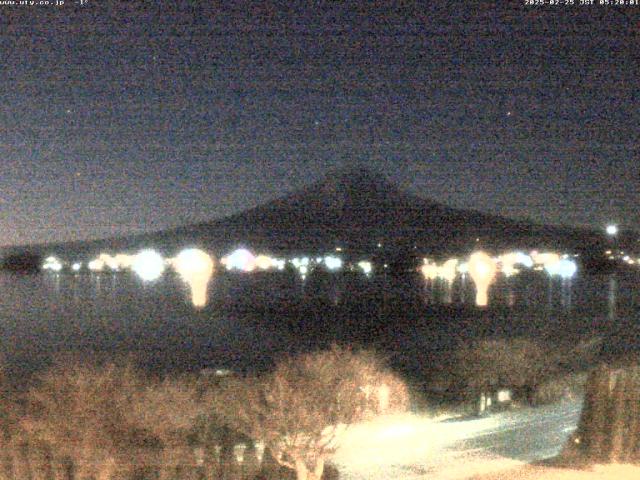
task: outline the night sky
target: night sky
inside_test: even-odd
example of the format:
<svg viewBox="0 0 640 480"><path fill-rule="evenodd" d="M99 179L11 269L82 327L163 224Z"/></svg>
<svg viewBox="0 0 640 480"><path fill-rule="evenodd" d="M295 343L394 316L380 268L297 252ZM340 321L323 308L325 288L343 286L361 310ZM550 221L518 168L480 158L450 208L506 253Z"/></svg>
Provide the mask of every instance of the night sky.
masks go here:
<svg viewBox="0 0 640 480"><path fill-rule="evenodd" d="M124 2L91 1L83 8L68 0L66 6L0 6L0 245L101 237L156 229L223 216L255 205L319 179L331 169L352 164L368 165L414 193L442 202L540 222L602 228L610 220L640 231L640 7L524 7L524 0L496 10L490 3L439 1L417 7L413 2L281 2L279 8L259 2ZM409 6L383 8L384 3Z"/></svg>

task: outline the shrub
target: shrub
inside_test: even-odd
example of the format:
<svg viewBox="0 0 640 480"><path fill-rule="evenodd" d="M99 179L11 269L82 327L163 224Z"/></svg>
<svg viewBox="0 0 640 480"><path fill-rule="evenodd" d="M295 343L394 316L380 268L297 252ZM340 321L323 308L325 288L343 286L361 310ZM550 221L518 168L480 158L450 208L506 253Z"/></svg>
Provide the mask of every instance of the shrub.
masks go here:
<svg viewBox="0 0 640 480"><path fill-rule="evenodd" d="M100 366L72 363L55 367L40 377L38 384L27 393L27 412L21 423L32 442L42 442L52 450L58 464L70 461L78 472L78 477L103 475L104 479L117 472L136 469L147 460L161 463L170 469L176 462L193 461L184 457L188 438L195 427L198 417L206 412L205 404L194 380L186 378L171 378L160 381L143 378L130 363L119 365L110 363Z"/></svg>
<svg viewBox="0 0 640 480"><path fill-rule="evenodd" d="M548 349L540 343L527 339L517 338L515 339L485 339L463 345L456 355L454 373L461 383L474 392L485 391L501 387L519 388L532 391L554 369L554 362L550 362Z"/></svg>
<svg viewBox="0 0 640 480"><path fill-rule="evenodd" d="M223 419L233 427L257 441L262 441L271 452L278 463L295 470L298 479L321 479L325 462L336 449L341 432L349 425L371 416L396 410L405 410L408 405L408 396L406 387L400 379L384 368L380 359L370 352L356 352L336 347L328 351L302 355L279 362L272 373L254 378L232 379L222 387L215 401L216 409L222 413Z"/></svg>
<svg viewBox="0 0 640 480"><path fill-rule="evenodd" d="M586 378L586 374L566 374L549 379L538 385L533 395L533 402L537 405L541 405L553 403L563 400L578 398L583 394Z"/></svg>
<svg viewBox="0 0 640 480"><path fill-rule="evenodd" d="M100 367L89 367L76 364L68 366L58 366L41 376L38 385L27 393L27 413L21 424L32 440L41 441L50 446L58 460L62 462L69 458L81 475L107 475L115 469L115 459L119 451L137 444L146 436L128 421L129 400L141 387L140 379L131 365L119 366L111 364Z"/></svg>

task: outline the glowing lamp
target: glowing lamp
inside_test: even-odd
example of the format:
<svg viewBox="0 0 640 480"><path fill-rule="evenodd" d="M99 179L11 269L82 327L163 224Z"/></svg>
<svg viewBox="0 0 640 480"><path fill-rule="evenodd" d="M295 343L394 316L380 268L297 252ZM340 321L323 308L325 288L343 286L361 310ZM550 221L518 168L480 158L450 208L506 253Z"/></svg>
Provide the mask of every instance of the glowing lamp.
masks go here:
<svg viewBox="0 0 640 480"><path fill-rule="evenodd" d="M448 259L439 269L439 276L449 283L453 282L456 276L456 271L458 263L458 259Z"/></svg>
<svg viewBox="0 0 640 480"><path fill-rule="evenodd" d="M561 259L560 255L556 253L548 252L538 253L532 254L532 258L535 264L545 266L554 264L560 261Z"/></svg>
<svg viewBox="0 0 640 480"><path fill-rule="evenodd" d="M337 270L341 268L343 262L341 261L343 260L338 257L331 256L327 256L324 258L324 262L328 270Z"/></svg>
<svg viewBox="0 0 640 480"><path fill-rule="evenodd" d="M258 255L255 259L255 266L259 269L263 270L267 270L273 267L274 266L274 262L272 258L262 254Z"/></svg>
<svg viewBox="0 0 640 480"><path fill-rule="evenodd" d="M302 280L304 281L309 271L309 267L305 265L301 265L298 267L298 271Z"/></svg>
<svg viewBox="0 0 640 480"><path fill-rule="evenodd" d="M521 252L516 252L515 255L516 260L515 263L520 264L528 268L532 268L534 265L533 259L528 255Z"/></svg>
<svg viewBox="0 0 640 480"><path fill-rule="evenodd" d="M245 272L249 272L255 269L256 264L255 260L256 260L255 256L249 250L242 248L236 250L226 257L226 268L230 270L237 269Z"/></svg>
<svg viewBox="0 0 640 480"><path fill-rule="evenodd" d="M48 270L56 272L60 272L62 270L63 266L62 262L54 256L50 256L45 259L45 260L42 267L44 270Z"/></svg>
<svg viewBox="0 0 640 480"><path fill-rule="evenodd" d="M361 261L356 265L362 270L365 275L367 275L371 274L372 270L372 266L371 262L367 261Z"/></svg>
<svg viewBox="0 0 640 480"><path fill-rule="evenodd" d="M119 265L117 257L115 257L105 253L99 255L98 259L103 262L103 264L107 266L110 270L115 271L119 270Z"/></svg>
<svg viewBox="0 0 640 480"><path fill-rule="evenodd" d="M519 270L514 267L518 262L519 258L517 252L512 252L500 256L498 260L500 264L500 269L503 274L507 277L509 277L519 273Z"/></svg>
<svg viewBox="0 0 640 480"><path fill-rule="evenodd" d="M157 252L153 250L143 250L134 256L131 267L136 274L144 281L153 281L159 278L162 274L164 272L165 264L163 257Z"/></svg>
<svg viewBox="0 0 640 480"><path fill-rule="evenodd" d="M130 255L124 254L116 254L114 258L114 261L118 268L131 268L133 263L134 257Z"/></svg>
<svg viewBox="0 0 640 480"><path fill-rule="evenodd" d="M77 262L72 265L72 270L75 272L79 272L81 268L81 263Z"/></svg>
<svg viewBox="0 0 640 480"><path fill-rule="evenodd" d="M577 271L577 267L576 263L572 260L566 259L562 259L555 263L546 265L544 267L548 274L552 276L559 276L565 279L569 279L573 277Z"/></svg>
<svg viewBox="0 0 640 480"><path fill-rule="evenodd" d="M178 256L170 261L175 270L180 276L190 287L192 302L195 307L200 308L205 306L207 302L207 288L214 271L214 263L212 258L205 252L199 249L187 249L180 252Z"/></svg>
<svg viewBox="0 0 640 480"><path fill-rule="evenodd" d="M473 253L469 258L468 264L469 274L473 281L476 287L476 306L486 306L488 303L488 290L495 277L497 268L496 263L491 257L482 251L478 251Z"/></svg>
<svg viewBox="0 0 640 480"><path fill-rule="evenodd" d="M606 230L607 235L613 236L617 235L619 230L617 225L613 224L609 224L611 225L607 225Z"/></svg>
<svg viewBox="0 0 640 480"><path fill-rule="evenodd" d="M438 266L434 263L434 264L429 263L429 259L424 259L424 263L421 268L421 272L425 279L433 281L437 278L439 274L439 270Z"/></svg>
<svg viewBox="0 0 640 480"><path fill-rule="evenodd" d="M88 263L88 267L90 271L95 272L101 272L104 268L104 261L98 258L93 260Z"/></svg>

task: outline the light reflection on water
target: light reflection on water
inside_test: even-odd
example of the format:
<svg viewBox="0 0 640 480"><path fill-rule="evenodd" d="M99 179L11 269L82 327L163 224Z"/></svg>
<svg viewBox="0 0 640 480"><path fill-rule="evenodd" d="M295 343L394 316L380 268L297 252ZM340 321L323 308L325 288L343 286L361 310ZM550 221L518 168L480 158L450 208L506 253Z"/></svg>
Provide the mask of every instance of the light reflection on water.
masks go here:
<svg viewBox="0 0 640 480"><path fill-rule="evenodd" d="M146 284L130 274L43 275L27 276L0 274L0 329L2 354L16 363L42 362L56 352L75 348L94 351L141 351L147 362L157 362L168 368L183 361L196 362L200 365L231 365L240 360L258 361L294 342L291 328L278 328L284 314L273 305L298 304L306 299L327 296L329 307L339 310L352 296L339 281L331 284L319 282L320 292L283 278L215 275L209 285L210 304L201 310L192 308L190 288L176 275L166 275L157 281ZM637 324L640 299L638 294L639 276L635 274L578 276L571 280L552 279L541 274L499 279L489 291L490 307L551 318L555 315L568 315L584 325L603 330L619 323ZM471 306L474 298L473 282L459 277L450 285L437 282L425 286L424 282L414 284L415 296L422 299L426 312L431 306L447 303L454 307L463 304ZM389 286L375 278L363 282L374 296L391 295ZM385 312L397 317L403 314L400 307L391 305ZM255 312L237 307L243 303L256 307ZM332 321L328 315L318 315L318 322ZM355 315L369 315L356 309Z"/></svg>
<svg viewBox="0 0 640 480"><path fill-rule="evenodd" d="M489 293L490 305L504 305L514 308L526 307L542 309L553 312L590 311L593 316L604 316L611 321L616 321L619 290L619 282L622 282L628 311L638 306L636 292L640 284L639 275L629 274L591 275L566 279L533 274L499 278L491 288ZM423 297L426 304L470 304L473 298L474 290L473 283L461 275L452 284L440 279L424 281Z"/></svg>

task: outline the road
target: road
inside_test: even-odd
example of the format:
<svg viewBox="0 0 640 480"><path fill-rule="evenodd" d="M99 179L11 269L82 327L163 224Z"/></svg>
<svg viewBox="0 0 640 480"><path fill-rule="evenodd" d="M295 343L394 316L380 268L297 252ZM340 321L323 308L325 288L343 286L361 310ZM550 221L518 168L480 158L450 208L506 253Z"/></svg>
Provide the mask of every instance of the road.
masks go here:
<svg viewBox="0 0 640 480"><path fill-rule="evenodd" d="M475 474L492 472L556 456L578 424L582 402L574 400L548 406L507 411L482 418L452 418L444 420L436 420L413 414L386 417L351 427L345 434L341 447L335 456L334 462L340 471L342 479L353 480L463 479Z"/></svg>

